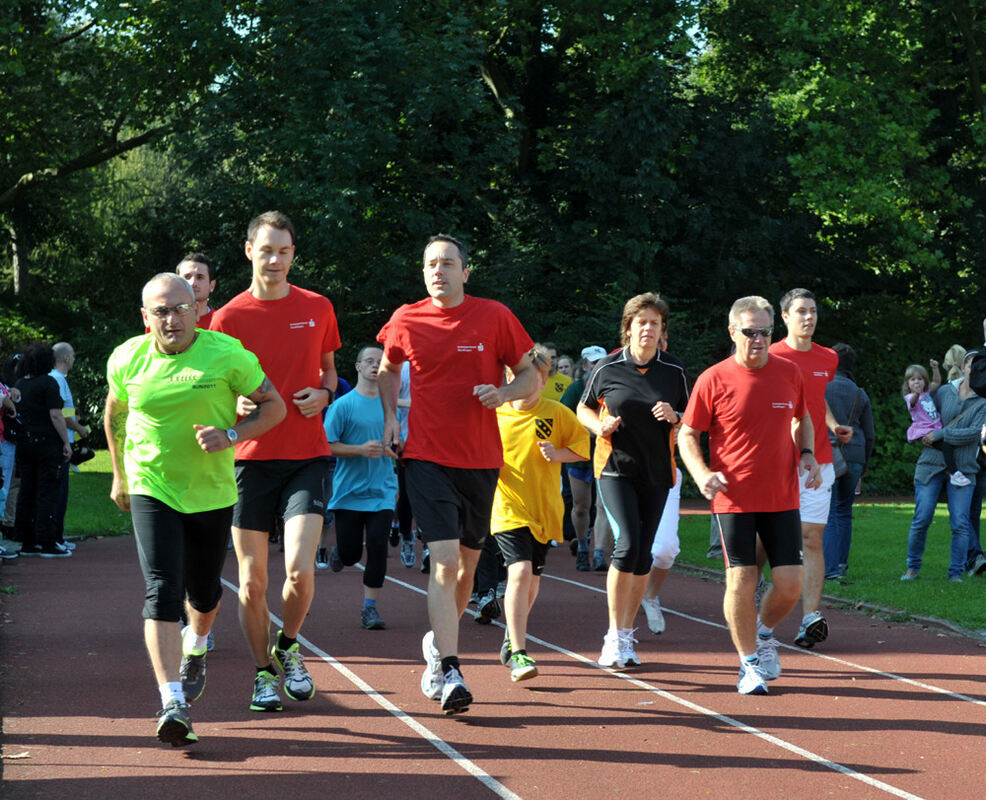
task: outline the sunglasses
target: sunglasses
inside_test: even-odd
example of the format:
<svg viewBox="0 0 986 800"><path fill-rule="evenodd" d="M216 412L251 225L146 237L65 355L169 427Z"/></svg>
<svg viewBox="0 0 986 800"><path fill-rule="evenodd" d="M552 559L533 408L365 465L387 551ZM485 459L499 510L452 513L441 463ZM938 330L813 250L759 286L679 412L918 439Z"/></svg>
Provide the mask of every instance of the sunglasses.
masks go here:
<svg viewBox="0 0 986 800"><path fill-rule="evenodd" d="M188 313L193 309L193 305L189 303L182 303L172 306L162 306L146 309L149 313L158 318L164 319L173 313L180 315Z"/></svg>
<svg viewBox="0 0 986 800"><path fill-rule="evenodd" d="M770 339L772 334L773 329L771 326L766 328L743 328L739 329L743 335L750 339L754 339L759 336L765 339Z"/></svg>

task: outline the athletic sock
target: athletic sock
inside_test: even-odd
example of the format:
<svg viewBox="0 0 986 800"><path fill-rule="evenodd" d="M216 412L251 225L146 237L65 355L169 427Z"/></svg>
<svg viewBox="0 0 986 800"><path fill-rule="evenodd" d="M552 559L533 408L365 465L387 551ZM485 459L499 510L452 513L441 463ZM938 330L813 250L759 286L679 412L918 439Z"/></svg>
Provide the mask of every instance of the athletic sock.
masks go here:
<svg viewBox="0 0 986 800"><path fill-rule="evenodd" d="M273 675L277 674L273 664L269 663L268 665L261 667L257 667L256 671L258 674L262 672L267 672Z"/></svg>
<svg viewBox="0 0 986 800"><path fill-rule="evenodd" d="M527 653L526 648L522 648L524 649L515 650L511 652L511 657L515 655L525 655L526 657Z"/></svg>
<svg viewBox="0 0 986 800"><path fill-rule="evenodd" d="M182 638L183 654L192 655L200 655L208 651L208 632L204 635L200 636L194 632L190 626L188 626L184 635Z"/></svg>
<svg viewBox="0 0 986 800"><path fill-rule="evenodd" d="M277 648L283 650L287 650L296 643L296 639L287 637L286 637L281 630L278 635L277 640Z"/></svg>
<svg viewBox="0 0 986 800"><path fill-rule="evenodd" d="M376 600L369 598L364 598L363 603L363 608L366 609L372 607L376 607Z"/></svg>
<svg viewBox="0 0 986 800"><path fill-rule="evenodd" d="M461 671L458 656L449 656L441 659L441 670L443 674L447 673L450 669L455 669Z"/></svg>
<svg viewBox="0 0 986 800"><path fill-rule="evenodd" d="M162 704L162 708L166 707L171 700L176 699L184 705L186 701L180 680L179 682L170 682L159 685L158 689Z"/></svg>
<svg viewBox="0 0 986 800"><path fill-rule="evenodd" d="M745 666L754 666L759 664L759 659L758 654L754 653L751 655L741 656L741 664Z"/></svg>
<svg viewBox="0 0 986 800"><path fill-rule="evenodd" d="M758 637L761 639L768 639L772 637L774 633L773 628L769 628L762 623L758 617L757 623L757 627Z"/></svg>

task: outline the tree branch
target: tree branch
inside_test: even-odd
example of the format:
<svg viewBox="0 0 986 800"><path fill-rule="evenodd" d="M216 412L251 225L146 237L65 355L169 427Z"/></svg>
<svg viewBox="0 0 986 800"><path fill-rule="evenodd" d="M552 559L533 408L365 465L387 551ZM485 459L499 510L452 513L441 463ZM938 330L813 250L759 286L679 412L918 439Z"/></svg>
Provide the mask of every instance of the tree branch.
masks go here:
<svg viewBox="0 0 986 800"><path fill-rule="evenodd" d="M61 178L67 175L99 165L121 154L138 148L150 142L157 140L170 133L175 129L176 124L172 123L147 130L139 135L123 141L115 140L81 155L61 165L23 174L14 184L0 192L0 212L7 211L15 205L20 194L30 187Z"/></svg>

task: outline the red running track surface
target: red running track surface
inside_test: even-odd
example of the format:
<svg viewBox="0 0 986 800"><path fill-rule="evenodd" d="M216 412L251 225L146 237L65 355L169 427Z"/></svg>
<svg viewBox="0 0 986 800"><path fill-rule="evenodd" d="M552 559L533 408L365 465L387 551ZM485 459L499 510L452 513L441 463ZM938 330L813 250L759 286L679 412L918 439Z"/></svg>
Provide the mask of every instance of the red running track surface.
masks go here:
<svg viewBox="0 0 986 800"><path fill-rule="evenodd" d="M227 592L216 625L217 648L208 656L208 687L191 709L199 744L175 750L154 739L154 716L160 704L142 641L142 582L131 537L81 542L72 559L20 559L3 565L0 583L18 591L3 598L0 638L3 726L2 797L97 799L333 797L397 800L460 798L673 798L716 797L979 798L986 727L986 665L981 644L943 631L889 623L856 613L829 609L830 639L810 652L789 645L797 628L793 616L778 629L784 673L763 697L738 696L735 687L738 663L721 616L722 585L673 571L662 592L668 631L654 637L641 614L637 633L643 666L618 673L595 666L606 623L604 573L578 573L566 549L553 551L531 621L529 649L542 675L515 685L497 658L503 627L477 625L469 614L462 620L460 642L463 674L477 700L468 713L448 718L420 693L420 638L427 628L423 574L402 567L394 549L379 606L387 631L360 629L361 571L316 573L316 599L300 639L319 692L306 704L285 700L282 714L250 713L253 667L237 623L235 592ZM278 615L283 561L272 547L271 608ZM236 585L235 559L231 553L224 574L229 588Z"/></svg>

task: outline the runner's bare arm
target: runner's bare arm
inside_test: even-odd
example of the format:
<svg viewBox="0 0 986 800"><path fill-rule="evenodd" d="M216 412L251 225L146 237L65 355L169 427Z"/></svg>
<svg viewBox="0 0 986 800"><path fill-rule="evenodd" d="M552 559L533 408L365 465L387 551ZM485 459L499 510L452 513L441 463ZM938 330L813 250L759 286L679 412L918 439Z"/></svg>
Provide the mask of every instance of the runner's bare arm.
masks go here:
<svg viewBox="0 0 986 800"><path fill-rule="evenodd" d="M127 479L124 467L124 448L126 437L126 423L129 411L128 404L116 398L111 390L107 396L104 413L104 428L113 471L113 476L110 497L120 509L126 511L130 509L130 500Z"/></svg>
<svg viewBox="0 0 986 800"><path fill-rule="evenodd" d="M261 384L254 392L247 396L255 408L234 426L238 441L255 438L265 433L283 420L286 415L286 405L269 379L265 376ZM200 447L207 452L217 452L233 445L224 429L211 426L195 425L196 437Z"/></svg>
<svg viewBox="0 0 986 800"><path fill-rule="evenodd" d="M677 440L678 449L682 459L697 486L705 497L711 500L719 491L726 492L728 488L728 483L724 475L719 472L713 473L705 462L700 445L701 431L690 427L686 424L682 424L678 431Z"/></svg>
<svg viewBox="0 0 986 800"><path fill-rule="evenodd" d="M389 456L398 457L402 448L400 423L397 418L398 396L400 388L400 375L402 362L391 362L384 354L379 368L377 378L380 397L384 415L384 426L382 440L383 445Z"/></svg>
<svg viewBox="0 0 986 800"><path fill-rule="evenodd" d="M330 404L338 385L338 378L334 360L334 352L322 354L320 373L321 380L319 387L307 387L294 393L292 401L304 417L312 417L317 415Z"/></svg>
<svg viewBox="0 0 986 800"><path fill-rule="evenodd" d="M579 421L589 432L595 436L604 438L609 436L618 429L622 421L621 416L609 416L604 419L602 419L597 411L580 402L576 409L576 414Z"/></svg>
<svg viewBox="0 0 986 800"><path fill-rule="evenodd" d="M523 398L529 396L537 387L537 375L529 356L525 353L517 364L510 367L514 377L511 382L499 387L488 384L476 385L472 392L486 408L495 409L504 403Z"/></svg>
<svg viewBox="0 0 986 800"><path fill-rule="evenodd" d="M799 462L799 470L810 472L805 484L805 488L818 488L822 484L820 469L815 456L812 451L814 443L814 427L810 414L806 413L804 417L793 420L793 434L795 443L800 453ZM801 452L808 449L807 453Z"/></svg>

